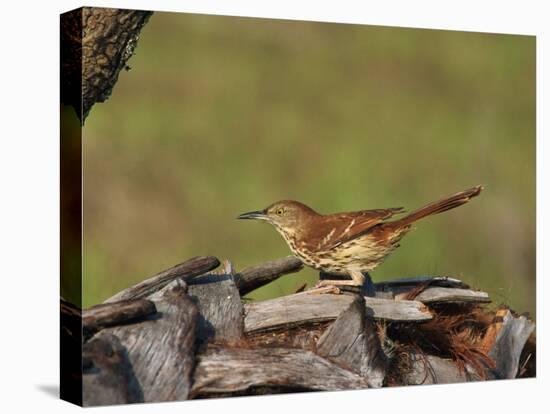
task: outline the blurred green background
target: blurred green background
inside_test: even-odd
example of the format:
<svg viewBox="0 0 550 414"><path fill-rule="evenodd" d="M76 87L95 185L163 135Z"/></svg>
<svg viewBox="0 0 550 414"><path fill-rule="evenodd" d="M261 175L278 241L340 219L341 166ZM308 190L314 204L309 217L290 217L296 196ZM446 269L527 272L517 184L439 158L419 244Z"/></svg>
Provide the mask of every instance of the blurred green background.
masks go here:
<svg viewBox="0 0 550 414"><path fill-rule="evenodd" d="M477 184L487 186L481 196L462 208L419 222L392 256L372 274L374 281L425 274L458 276L474 287L488 291L496 304L507 303L517 311L535 313L535 37L168 13L155 13L143 30L129 72L121 74L110 100L93 108L84 128L84 306L93 305L157 272L198 254L229 258L237 269L290 254L281 237L265 223L236 221L236 215L258 209L280 199L297 199L323 213L400 206L410 209ZM310 269L286 277L249 295L256 300L288 294L305 282L313 285L318 275Z"/></svg>

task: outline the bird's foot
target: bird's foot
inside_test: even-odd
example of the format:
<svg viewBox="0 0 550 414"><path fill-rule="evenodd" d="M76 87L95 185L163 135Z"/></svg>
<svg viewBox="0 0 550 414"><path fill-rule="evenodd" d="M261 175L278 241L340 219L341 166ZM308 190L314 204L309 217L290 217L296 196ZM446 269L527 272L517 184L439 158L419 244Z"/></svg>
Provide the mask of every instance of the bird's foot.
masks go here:
<svg viewBox="0 0 550 414"><path fill-rule="evenodd" d="M337 294L341 294L343 289L338 286L342 286L342 287L346 286L358 287L357 283L352 280L330 280L326 279L320 281L315 285L313 289L307 291L308 294L324 294L328 293Z"/></svg>
<svg viewBox="0 0 550 414"><path fill-rule="evenodd" d="M329 285L319 287L317 285L311 289L304 292L304 293L309 295L324 294L336 294L338 295L342 293L340 288L336 287L337 286Z"/></svg>
<svg viewBox="0 0 550 414"><path fill-rule="evenodd" d="M317 288L329 286L361 286L361 284L358 284L356 281L352 280L335 280L323 279L325 280L321 280L314 286Z"/></svg>

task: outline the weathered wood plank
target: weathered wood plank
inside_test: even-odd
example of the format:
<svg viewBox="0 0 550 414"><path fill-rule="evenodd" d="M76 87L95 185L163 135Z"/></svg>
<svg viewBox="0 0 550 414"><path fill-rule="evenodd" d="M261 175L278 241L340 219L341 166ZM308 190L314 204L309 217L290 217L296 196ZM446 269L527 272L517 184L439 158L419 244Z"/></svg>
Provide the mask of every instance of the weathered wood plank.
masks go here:
<svg viewBox="0 0 550 414"><path fill-rule="evenodd" d="M100 337L107 334L112 334L118 337L127 351L136 380L128 384L131 388L142 389L143 402L186 400L190 391L191 373L194 367L195 355L195 332L198 314L196 306L185 293L185 287L176 285L185 283L175 280L170 285L150 296L149 299L154 301L158 313L136 323L104 329L95 336Z"/></svg>
<svg viewBox="0 0 550 414"><path fill-rule="evenodd" d="M340 390L363 389L368 388L367 380L358 375L324 359L312 352L300 349L270 348L247 349L243 348L232 348L210 345L205 353L199 356L197 367L195 371L192 392L193 398L236 393L250 392L257 388L268 389L267 393L271 393L284 390L291 391L316 390Z"/></svg>
<svg viewBox="0 0 550 414"><path fill-rule="evenodd" d="M413 351L409 356L409 370L402 375L402 385L419 385L438 384L459 383L482 380L469 365L466 366L466 370L462 371L457 366L452 360L442 358L432 355L421 355Z"/></svg>
<svg viewBox="0 0 550 414"><path fill-rule="evenodd" d="M489 356L494 360L496 367L492 371L497 378L502 379L510 379L515 378L518 374L520 356L525 345L529 337L533 332L535 328L535 323L523 316L514 317L508 309L497 312L497 320L493 326L489 328L486 336L490 337L489 342L485 342L485 346L490 346Z"/></svg>
<svg viewBox="0 0 550 414"><path fill-rule="evenodd" d="M263 263L243 269L243 270L235 275L235 282L240 293L243 296L258 288L271 282L286 274L297 272L303 268L302 262L294 256L288 256L283 258Z"/></svg>
<svg viewBox="0 0 550 414"><path fill-rule="evenodd" d="M426 304L439 303L490 303L491 300L486 292L459 288L429 287L416 296L415 300ZM400 299L401 295L405 296L406 292L396 296L396 299Z"/></svg>
<svg viewBox="0 0 550 414"><path fill-rule="evenodd" d="M84 329L93 332L106 327L130 323L150 315L156 313L156 308L153 302L145 299L139 299L135 300L130 300L97 305L83 310L82 315L83 319L82 321Z"/></svg>
<svg viewBox="0 0 550 414"><path fill-rule="evenodd" d="M189 282L188 290L188 294L191 299L196 305L199 312L197 330L197 342L203 343L209 340L224 340L228 341L240 339L244 334L243 307L239 293L231 275L224 275L212 274L199 277Z"/></svg>
<svg viewBox="0 0 550 414"><path fill-rule="evenodd" d="M250 303L245 305L245 329L247 333L293 326L306 323L319 322L335 319L342 311L350 305L353 300L353 296L347 295L336 295L330 294L322 295L304 292L296 294L264 301ZM367 316L377 319L383 319L395 321L423 321L431 319L432 315L422 303L415 301L402 301L365 297L366 311Z"/></svg>
<svg viewBox="0 0 550 414"><path fill-rule="evenodd" d="M83 373L82 379L83 383L83 406L90 406L123 404L141 401L142 397L141 390L137 387L129 387L130 382L134 381L132 368L129 362L124 348L117 337L113 335L107 334L100 337L94 338L83 345L82 363Z"/></svg>
<svg viewBox="0 0 550 414"><path fill-rule="evenodd" d="M366 308L367 316L377 319L382 319L390 321L395 321L418 322L430 320L433 317L429 310L425 305L418 301L408 300L398 300L377 298L365 297Z"/></svg>
<svg viewBox="0 0 550 414"><path fill-rule="evenodd" d="M210 256L195 257L175 266L160 273L118 293L103 302L110 303L126 300L144 298L161 289L172 281L177 278L187 281L194 277L208 272L218 267L220 263L217 258Z"/></svg>
<svg viewBox="0 0 550 414"><path fill-rule="evenodd" d="M341 313L333 324L326 330L317 343L317 351L319 355L334 361L366 378L370 387L378 388L382 386L387 370L387 359L382 349L375 325L371 319L366 317L365 313L366 307L363 296L357 296L349 306Z"/></svg>
<svg viewBox="0 0 550 414"><path fill-rule="evenodd" d="M286 296L269 300L249 303L244 305L245 313L244 325L246 333L296 326L301 324L308 323L321 322L336 319L339 314L352 303L354 297L347 295L306 295L302 293Z"/></svg>
<svg viewBox="0 0 550 414"><path fill-rule="evenodd" d="M393 288L406 286L410 287L414 287L424 283L429 282L430 286L444 287L461 288L469 289L469 285L464 282L455 278L439 276L418 276L414 277L402 278L392 280L382 281L374 283L376 291L381 291L390 290Z"/></svg>

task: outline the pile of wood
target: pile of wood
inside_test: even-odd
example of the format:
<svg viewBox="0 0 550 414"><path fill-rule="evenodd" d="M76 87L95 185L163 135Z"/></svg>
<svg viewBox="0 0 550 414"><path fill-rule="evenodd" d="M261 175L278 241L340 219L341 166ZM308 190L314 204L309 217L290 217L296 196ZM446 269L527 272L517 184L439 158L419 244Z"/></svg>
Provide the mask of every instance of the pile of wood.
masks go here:
<svg viewBox="0 0 550 414"><path fill-rule="evenodd" d="M294 257L291 256L235 272L228 260L221 265L215 257L196 257L117 294L102 304L81 311L62 301L62 342L75 361L82 349L82 381L84 406L319 390L341 390L375 388L385 386L460 382L535 376L536 357L534 323L527 316L519 316L507 308L487 309L490 297L485 293L471 289L460 280L442 277L425 277L404 279L374 284L368 290L370 294L352 292L324 293L323 289L305 291L274 299L256 302L243 300L243 296L285 274L299 271L303 264ZM71 380L62 385L61 391L80 381L79 373L67 362L61 373Z"/></svg>

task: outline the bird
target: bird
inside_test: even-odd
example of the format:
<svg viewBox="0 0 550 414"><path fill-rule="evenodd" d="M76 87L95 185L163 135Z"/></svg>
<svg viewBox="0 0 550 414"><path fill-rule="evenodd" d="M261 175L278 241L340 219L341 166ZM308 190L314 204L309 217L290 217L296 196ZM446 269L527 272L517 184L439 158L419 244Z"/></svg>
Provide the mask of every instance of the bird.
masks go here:
<svg viewBox="0 0 550 414"><path fill-rule="evenodd" d="M370 278L369 273L381 264L399 245L400 240L411 230L412 224L423 218L450 210L463 205L481 193L483 186L478 185L426 205L399 218L395 217L406 213L403 207L375 209L329 214L321 214L301 202L290 200L278 201L261 210L240 214L237 219L251 219L265 221L272 225L283 238L292 252L296 256L306 265L327 274L346 278L338 280L331 279L321 280L316 286L363 286L366 277Z"/></svg>

